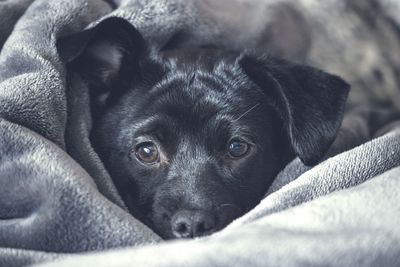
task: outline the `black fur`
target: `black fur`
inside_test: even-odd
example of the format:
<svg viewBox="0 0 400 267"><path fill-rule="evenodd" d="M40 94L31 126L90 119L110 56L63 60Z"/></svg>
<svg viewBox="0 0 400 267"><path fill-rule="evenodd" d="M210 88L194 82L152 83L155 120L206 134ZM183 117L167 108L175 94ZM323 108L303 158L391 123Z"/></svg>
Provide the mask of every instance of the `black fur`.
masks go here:
<svg viewBox="0 0 400 267"><path fill-rule="evenodd" d="M152 51L136 29L122 19L113 18L104 21L90 32L90 38L83 38L85 46L69 65L86 80L92 91L95 119L91 139L96 150L111 174L120 193L133 215L142 220L164 238L189 237L206 235L221 229L234 219L253 207L260 201L276 175L291 159L298 155L306 164L316 163L324 154L334 139L341 121L349 87L344 81L337 77L315 69L268 57L214 49ZM137 143L152 141L159 148L160 161L149 165L137 159ZM239 138L249 146L248 153L238 158L228 157L227 146L231 138ZM91 51L103 42L110 45L109 49L117 47L122 57L119 62L107 59L107 50L101 57Z"/></svg>

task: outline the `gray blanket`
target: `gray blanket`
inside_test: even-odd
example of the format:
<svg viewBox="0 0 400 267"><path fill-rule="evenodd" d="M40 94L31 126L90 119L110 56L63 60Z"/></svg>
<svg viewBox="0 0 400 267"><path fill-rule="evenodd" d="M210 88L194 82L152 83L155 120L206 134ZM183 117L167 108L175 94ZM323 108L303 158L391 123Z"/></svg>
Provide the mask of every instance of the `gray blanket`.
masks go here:
<svg viewBox="0 0 400 267"><path fill-rule="evenodd" d="M348 77L357 91L349 101L354 104L374 99L397 106L400 101L395 73L400 61L394 53L389 56L382 52L398 48L398 29L394 28L400 4L396 1L381 1L375 34L369 30L365 35L371 38L369 53L361 57L365 64L356 71L348 66L349 46L344 44L349 35L332 32L335 14L345 14L341 20L357 25L350 30L366 29L356 15L358 10L371 12L363 1L350 1L352 9L332 1L282 1L258 0L246 5L242 0L236 0L227 5L225 1L133 0L110 1L90 0L16 0L0 2L0 166L0 266L21 266L46 262L49 266L243 266L400 266L400 196L397 192L400 187L400 129L395 127L387 134L325 161L310 169L304 166L296 159L281 172L265 198L258 206L220 232L209 237L189 241L163 242L158 236L128 213L107 172L88 141L91 124L87 87L78 79L68 75L57 48L57 40L94 26L106 17L115 16L125 18L138 28L147 39L161 47L172 43L176 46L213 45L241 49L247 47L266 51L298 61L307 62ZM333 62L329 61L336 47L346 52ZM363 85L375 85L380 82L382 90L377 93L369 88L362 90ZM384 34L389 42L382 48L377 44ZM234 11L235 7L247 8L240 17ZM329 35L335 36L335 42L328 43ZM285 34L277 35L275 27ZM352 43L364 43L365 38ZM80 255L89 251L95 254Z"/></svg>

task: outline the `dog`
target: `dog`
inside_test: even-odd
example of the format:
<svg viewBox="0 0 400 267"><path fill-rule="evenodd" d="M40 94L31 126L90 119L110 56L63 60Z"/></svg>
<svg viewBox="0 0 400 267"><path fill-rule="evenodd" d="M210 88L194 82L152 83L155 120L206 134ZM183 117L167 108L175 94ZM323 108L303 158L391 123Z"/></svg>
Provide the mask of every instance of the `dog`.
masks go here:
<svg viewBox="0 0 400 267"><path fill-rule="evenodd" d="M256 55L249 52L222 50L211 48L164 50L153 49L137 29L125 20L117 18L108 18L100 23L92 32L80 54L70 64L70 68L80 75L90 88L92 102L93 122L91 141L113 179L118 190L131 213L165 239L199 237L211 234L221 229L259 203L278 172L294 158L298 157L307 165L315 164L325 155L334 140L342 121L350 85L339 77L311 67L263 55Z"/></svg>

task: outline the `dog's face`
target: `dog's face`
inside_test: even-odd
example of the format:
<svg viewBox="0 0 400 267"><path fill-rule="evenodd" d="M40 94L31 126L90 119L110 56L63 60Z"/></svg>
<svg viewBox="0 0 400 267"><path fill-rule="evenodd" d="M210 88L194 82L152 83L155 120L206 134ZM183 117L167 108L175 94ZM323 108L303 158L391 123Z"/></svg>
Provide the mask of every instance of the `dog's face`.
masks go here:
<svg viewBox="0 0 400 267"><path fill-rule="evenodd" d="M109 19L98 26L82 52L70 65L86 80L92 92L95 116L92 134L92 142L114 180L119 191L131 212L165 238L179 238L203 236L217 231L258 203L278 172L297 154L306 164L315 163L322 156L333 140L340 123L348 90L348 85L339 78L308 67L295 65L285 61L217 50L203 50L175 51L151 53L138 32L124 20Z"/></svg>
<svg viewBox="0 0 400 267"><path fill-rule="evenodd" d="M282 142L283 129L273 109L263 103L261 92L249 86L247 78L234 78L237 74L230 64L224 65L225 58L216 59L211 62L185 62L180 68L178 60L169 58L170 62L163 62L164 72L161 78L149 84L138 84L126 93L98 119L93 130L93 142L102 156L124 199L133 212L139 217L145 216L144 220L166 238L199 236L211 233L221 228L258 202L276 174L290 154L288 142ZM209 63L216 65L206 67L201 65Z"/></svg>

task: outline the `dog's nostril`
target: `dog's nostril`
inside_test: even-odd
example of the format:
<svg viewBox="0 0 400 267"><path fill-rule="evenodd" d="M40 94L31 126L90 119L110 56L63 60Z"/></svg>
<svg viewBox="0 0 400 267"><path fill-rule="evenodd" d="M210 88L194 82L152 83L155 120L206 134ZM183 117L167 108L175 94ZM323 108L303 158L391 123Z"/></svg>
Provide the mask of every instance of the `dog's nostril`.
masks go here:
<svg viewBox="0 0 400 267"><path fill-rule="evenodd" d="M179 220L179 217L178 220L174 222L173 223L172 227L172 231L175 237L182 238L192 237L192 232L190 222L185 220L187 218L180 218L184 220Z"/></svg>
<svg viewBox="0 0 400 267"><path fill-rule="evenodd" d="M201 236L214 232L216 227L215 220L213 215L207 212L202 211L198 211L184 210L185 211L180 211L176 213L173 217L171 221L172 231L175 237L180 238L194 237Z"/></svg>
<svg viewBox="0 0 400 267"><path fill-rule="evenodd" d="M186 233L188 230L188 228L186 224L184 223L179 223L176 228L176 231L180 233Z"/></svg>

